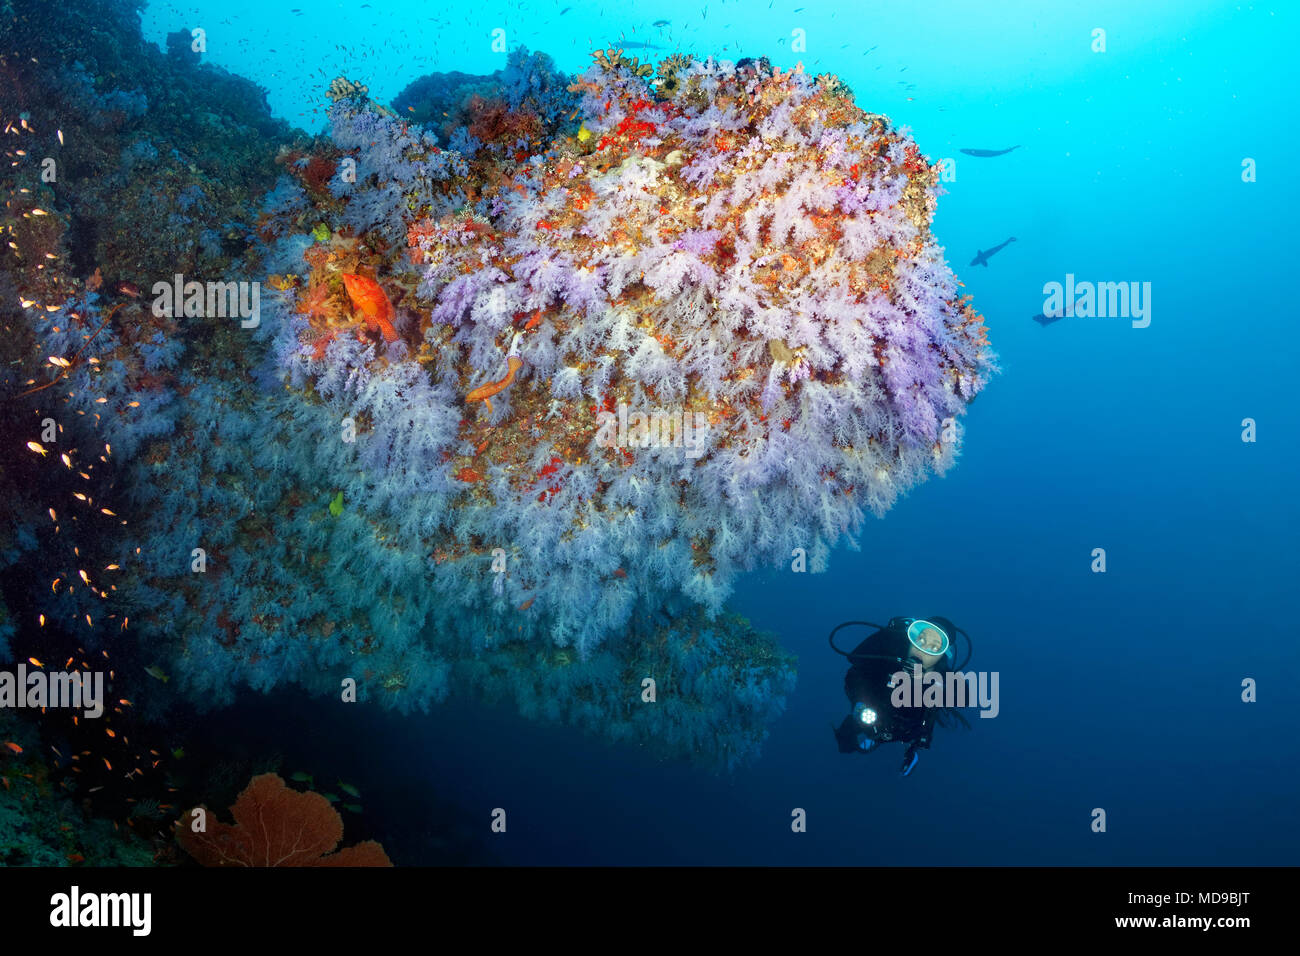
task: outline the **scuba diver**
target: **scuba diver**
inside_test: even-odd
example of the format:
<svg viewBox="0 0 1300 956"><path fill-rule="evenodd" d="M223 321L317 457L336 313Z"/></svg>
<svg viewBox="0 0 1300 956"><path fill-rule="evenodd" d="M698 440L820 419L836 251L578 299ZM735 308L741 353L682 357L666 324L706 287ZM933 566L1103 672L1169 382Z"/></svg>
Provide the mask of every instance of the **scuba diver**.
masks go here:
<svg viewBox="0 0 1300 956"><path fill-rule="evenodd" d="M922 674L961 671L969 661L973 650L969 636L945 617L922 619L895 617L885 627L865 621L848 621L834 628L829 637L831 648L848 659L851 665L845 676L845 691L853 711L833 730L840 753L870 753L888 743L906 743L907 747L900 772L907 777L917 763L920 749L929 749L936 724L949 726L956 722L968 729L970 725L956 709L924 706L894 706L894 688L900 684L899 672L905 672L909 681L919 666ZM849 653L835 646L835 634L848 626L863 626L877 629ZM951 635L959 634L966 640L967 652L961 663L954 667Z"/></svg>

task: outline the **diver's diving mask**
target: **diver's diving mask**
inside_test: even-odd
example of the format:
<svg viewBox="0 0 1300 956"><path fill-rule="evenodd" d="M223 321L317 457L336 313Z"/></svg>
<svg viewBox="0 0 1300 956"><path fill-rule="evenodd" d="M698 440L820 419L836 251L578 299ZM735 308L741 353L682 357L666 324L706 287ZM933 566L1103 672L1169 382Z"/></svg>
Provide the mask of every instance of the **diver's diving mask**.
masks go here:
<svg viewBox="0 0 1300 956"><path fill-rule="evenodd" d="M936 624L922 620L914 620L909 623L907 630L907 638L913 650L913 656L918 657L926 668L931 667L949 653L951 642L946 632Z"/></svg>

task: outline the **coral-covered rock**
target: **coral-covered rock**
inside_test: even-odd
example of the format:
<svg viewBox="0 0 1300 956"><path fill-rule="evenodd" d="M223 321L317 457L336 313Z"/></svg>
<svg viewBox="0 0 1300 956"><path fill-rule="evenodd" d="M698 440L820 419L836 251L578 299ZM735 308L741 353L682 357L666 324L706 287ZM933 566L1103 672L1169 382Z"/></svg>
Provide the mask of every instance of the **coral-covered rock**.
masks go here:
<svg viewBox="0 0 1300 956"><path fill-rule="evenodd" d="M0 17L0 47L8 54L0 70L0 102L6 124L20 111L33 116L25 163L2 175L39 174L50 204L75 225L67 251L80 278L99 268L110 286L126 280L143 289L177 271L227 275L245 252L257 201L276 182L275 148L295 135L286 122L272 117L263 88L218 67L199 63L187 30L168 38L168 53L142 37L137 6L115 0L96 0L59 7L37 0L17 0L12 16ZM47 158L56 164L48 170L40 166Z"/></svg>
<svg viewBox="0 0 1300 956"><path fill-rule="evenodd" d="M581 126L525 156L457 164L394 117L378 116L363 98L339 98L331 112L335 137L371 175L337 187L339 237L305 256L306 285L295 306L307 321L282 324L282 354L295 380L312 377L338 407L371 423L364 440L374 510L420 508L422 543L445 556L433 576L451 578L463 567L462 593L496 547L510 556L518 599L536 597L535 613L519 627L587 652L657 593L676 591L716 613L738 571L806 555L817 571L837 539L858 533L866 510L881 516L902 492L954 463L961 438L957 422L993 367L982 320L962 294L930 232L938 175L912 140L880 116L863 112L836 78L675 56L652 68L606 50L574 86ZM372 273L401 313L399 342L383 342L347 299L341 274ZM502 107L492 126L535 136L527 110ZM407 255L391 248L394 221L406 225Z"/></svg>
<svg viewBox="0 0 1300 956"><path fill-rule="evenodd" d="M237 691L295 684L323 694L354 678L361 698L404 710L426 708L458 688L513 701L525 716L559 720L718 767L752 760L794 680L794 659L722 606L738 572L793 559L824 568L832 545L957 456L960 416L992 367L983 329L929 235L935 174L907 136L857 107L835 79L674 55L654 68L609 50L576 82L560 76L543 55L513 54L505 71L479 82L456 76L426 83L435 130L372 103L362 83L335 82L330 137L283 144L280 182L254 215L247 198L269 184L280 139L253 88L128 40L75 43L96 53L82 70L66 62L58 30L39 31L62 86L25 61L11 70L36 120L20 139L34 157L56 149L60 127L83 175L44 185L33 161L11 170L7 224L19 250L0 270L0 312L19 333L2 347L10 395L41 381L59 384L27 397L10 447L22 448L49 411L60 419L59 447L95 481L38 452L0 476L4 486L63 491L43 473L58 473L92 501L59 502L57 524L37 493L24 498L13 534L0 527L0 560L35 548L37 519L71 551L92 526L104 594L80 586L73 557L49 562L39 612L95 642L136 639L175 679L151 688L147 708L173 694L216 707ZM141 293L180 249L189 272L236 278L240 258L263 276L261 326L155 315ZM165 80L204 87L201 113L172 122ZM232 856L251 852L236 825L220 824ZM45 22L36 0L23 0L23 25ZM147 182L162 206L135 200Z"/></svg>
<svg viewBox="0 0 1300 956"><path fill-rule="evenodd" d="M516 154L522 149L527 156L570 121L577 99L569 89L570 78L556 69L550 57L542 52L531 54L523 47L510 52L506 68L483 77L459 72L435 73L418 78L401 91L392 103L398 115L438 132L443 144L470 155L483 146L493 147L493 152Z"/></svg>

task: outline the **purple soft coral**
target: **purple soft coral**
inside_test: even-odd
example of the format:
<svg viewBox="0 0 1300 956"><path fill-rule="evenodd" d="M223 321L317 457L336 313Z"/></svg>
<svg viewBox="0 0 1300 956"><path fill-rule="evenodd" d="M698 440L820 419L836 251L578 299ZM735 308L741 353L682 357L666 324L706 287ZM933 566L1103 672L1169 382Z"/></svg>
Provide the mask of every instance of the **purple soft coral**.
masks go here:
<svg viewBox="0 0 1300 956"><path fill-rule="evenodd" d="M332 116L339 145L362 150L367 179L344 198L342 218L363 238L407 232L407 256L374 263L412 291L407 301L421 320L409 360L387 353L364 378L356 348L326 350L319 391L371 425L358 457L387 508L399 508L403 489L426 496L435 512L418 525L443 556L435 573L446 593L478 594L476 578L495 548L518 559L511 585L538 602L516 628L587 649L623 625L638 603L658 606L676 592L717 611L738 571L805 549L820 568L836 538L857 532L865 509L881 515L902 491L953 463L957 443L941 441L942 423L960 415L993 366L980 319L963 299L929 232L936 176L910 139L856 106L833 78L683 58L651 84L639 66L608 56L576 82L585 135L555 140L544 160L475 157L473 168L395 118L378 116L359 99L341 100ZM292 363L304 362L302 352L280 351Z"/></svg>

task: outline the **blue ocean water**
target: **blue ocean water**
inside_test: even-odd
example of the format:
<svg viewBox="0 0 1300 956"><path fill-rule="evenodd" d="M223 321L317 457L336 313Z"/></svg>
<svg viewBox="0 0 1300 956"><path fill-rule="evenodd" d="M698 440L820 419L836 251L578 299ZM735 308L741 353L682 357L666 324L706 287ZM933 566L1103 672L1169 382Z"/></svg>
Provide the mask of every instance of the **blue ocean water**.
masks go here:
<svg viewBox="0 0 1300 956"><path fill-rule="evenodd" d="M402 835L428 819L433 793L479 824L495 806L508 808L511 828L489 845L502 863L1053 864L1294 864L1300 844L1292 813L1300 794L1294 619L1297 450L1294 311L1287 292L1297 185L1284 164L1297 150L1285 66L1298 15L1293 7L1229 3L927 4L734 3L629 5L572 0L440 9L422 2L148 4L145 33L157 41L179 26L207 29L207 60L263 84L278 116L319 129L325 83L342 72L384 100L432 69L485 73L505 63L491 48L493 29L579 72L592 49L627 40L722 57L768 56L775 65L839 74L863 106L909 128L927 156L956 160L933 229L987 323L1002 371L969 410L962 461L866 526L859 551L837 550L826 575L762 574L743 580L730 604L799 655L799 682L757 765L717 777L468 701L440 706L426 716L347 715L321 702L295 701L304 726L279 742L290 759L316 757L361 786L381 830ZM974 637L973 669L999 672L1001 713L966 732L941 730L911 777L899 778L896 755L840 756L828 728L844 717L843 660L829 651L825 634L840 620L929 614L947 615ZM1045 283L1076 280L1151 283L1150 325L1139 329L1127 318L1071 317L1044 327L1030 319L1043 308ZM978 269L969 260L1013 235L1017 240ZM1014 147L1001 158L968 157L960 149ZM807 833L790 832L793 809L807 810ZM1092 832L1093 809L1106 810L1107 832ZM1257 682L1258 702L1241 701L1245 679ZM1257 423L1257 441L1242 441L1244 419ZM1106 572L1092 571L1095 548L1105 549ZM1243 182L1244 161L1257 163L1257 181Z"/></svg>

